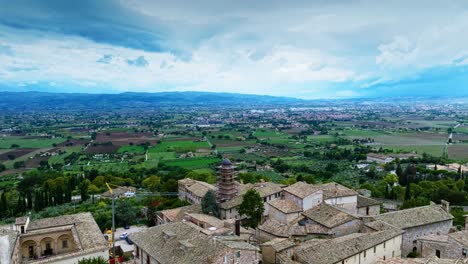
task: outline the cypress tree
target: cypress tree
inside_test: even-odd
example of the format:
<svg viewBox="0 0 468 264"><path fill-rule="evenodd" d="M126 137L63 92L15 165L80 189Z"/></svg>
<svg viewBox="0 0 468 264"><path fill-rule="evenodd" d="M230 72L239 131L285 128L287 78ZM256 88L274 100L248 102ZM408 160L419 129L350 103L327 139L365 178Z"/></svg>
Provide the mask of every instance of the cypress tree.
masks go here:
<svg viewBox="0 0 468 264"><path fill-rule="evenodd" d="M6 191L2 192L2 194L0 198L0 216L6 216L7 214L6 212L8 208L5 192Z"/></svg>
<svg viewBox="0 0 468 264"><path fill-rule="evenodd" d="M32 193L33 192L29 191L27 193L27 207L28 209L32 209L33 208L33 204Z"/></svg>
<svg viewBox="0 0 468 264"><path fill-rule="evenodd" d="M411 192L410 187L411 185L412 184L408 183L405 190L405 201L409 200L410 198L411 200Z"/></svg>
<svg viewBox="0 0 468 264"><path fill-rule="evenodd" d="M220 216L219 215L218 205L216 201L215 193L211 190L209 190L204 196L202 199L201 204L201 206L203 213L207 214L211 214L216 217Z"/></svg>

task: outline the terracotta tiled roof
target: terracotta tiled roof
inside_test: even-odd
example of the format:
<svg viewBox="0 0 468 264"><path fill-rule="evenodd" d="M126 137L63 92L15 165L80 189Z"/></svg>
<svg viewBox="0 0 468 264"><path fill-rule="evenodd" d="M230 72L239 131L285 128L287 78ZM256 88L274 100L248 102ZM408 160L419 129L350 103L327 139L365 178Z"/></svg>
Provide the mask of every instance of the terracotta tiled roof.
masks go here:
<svg viewBox="0 0 468 264"><path fill-rule="evenodd" d="M357 218L353 216L328 204L323 203L314 207L303 212L303 215L317 223L324 226L328 228L332 228L339 225L349 222Z"/></svg>
<svg viewBox="0 0 468 264"><path fill-rule="evenodd" d="M430 205L408 209L377 215L373 217L376 220L380 220L390 224L401 229L403 229L435 223L445 221L452 220L454 217L439 206L440 205Z"/></svg>
<svg viewBox="0 0 468 264"><path fill-rule="evenodd" d="M293 201L289 200L275 200L267 202L269 205L286 214L298 212L300 212L303 210L302 209L298 204Z"/></svg>
<svg viewBox="0 0 468 264"><path fill-rule="evenodd" d="M357 208L360 208L370 206L378 205L382 204L382 202L360 195L358 195L357 198Z"/></svg>
<svg viewBox="0 0 468 264"><path fill-rule="evenodd" d="M300 198L304 198L320 190L319 188L313 185L309 184L300 181L283 189L286 191Z"/></svg>
<svg viewBox="0 0 468 264"><path fill-rule="evenodd" d="M461 231L448 234L449 238L453 239L460 243L461 244L466 248L468 248L468 230L463 230L465 231Z"/></svg>
<svg viewBox="0 0 468 264"><path fill-rule="evenodd" d="M70 225L74 227L75 229L83 250L98 249L107 248L107 243L105 239L93 217L88 211L87 213L81 213L77 214L60 216L56 217L40 219L31 221L28 227L28 232L38 230Z"/></svg>
<svg viewBox="0 0 468 264"><path fill-rule="evenodd" d="M317 188L323 190L323 199L328 199L338 197L353 196L358 195L358 192L354 190L334 182L330 182L332 183L320 184L314 186Z"/></svg>
<svg viewBox="0 0 468 264"><path fill-rule="evenodd" d="M304 242L296 249L295 254L297 261L302 263L325 264L336 263L370 248L371 248L403 233L395 229L391 230L382 231L371 233L356 233L332 239L315 239Z"/></svg>
<svg viewBox="0 0 468 264"><path fill-rule="evenodd" d="M468 263L468 259L440 259L435 256L434 257L428 258L415 258L411 259L411 258L406 259L398 258L393 258L386 260L381 260L377 261L377 264L466 264Z"/></svg>
<svg viewBox="0 0 468 264"><path fill-rule="evenodd" d="M219 257L228 249L237 249L253 251L257 251L257 248L245 242L237 241L218 240L213 237L206 235L200 231L199 227L191 223L185 222L174 222L176 223L165 224L149 228L143 232L136 233L130 235L130 239L140 248L161 263L188 263L199 264L212 263L214 257ZM170 237L166 236L168 232L172 233Z"/></svg>

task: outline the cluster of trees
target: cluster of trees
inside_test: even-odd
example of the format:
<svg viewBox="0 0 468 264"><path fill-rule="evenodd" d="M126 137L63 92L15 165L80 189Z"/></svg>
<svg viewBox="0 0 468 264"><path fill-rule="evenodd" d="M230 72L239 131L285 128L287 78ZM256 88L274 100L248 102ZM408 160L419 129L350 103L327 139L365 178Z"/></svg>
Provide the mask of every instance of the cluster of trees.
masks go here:
<svg viewBox="0 0 468 264"><path fill-rule="evenodd" d="M263 200L258 192L254 189L250 189L244 194L243 199L241 203L238 208L238 211L241 216L246 216L242 223L246 226L253 228L257 227L261 221L264 210L264 205ZM203 213L219 217L219 206L216 200L215 193L210 190L205 195L202 200L201 205Z"/></svg>
<svg viewBox="0 0 468 264"><path fill-rule="evenodd" d="M435 170L429 170L424 167L413 164L408 164L404 167L398 162L392 166L387 164L389 170L394 168L396 175L392 174L388 174L382 179L374 184L366 183L360 187L372 190L372 196L390 199L395 199L403 201L402 208L409 208L426 205L431 201L438 203L442 200L448 201L454 205L466 205L468 200L468 178L460 172L451 172Z"/></svg>

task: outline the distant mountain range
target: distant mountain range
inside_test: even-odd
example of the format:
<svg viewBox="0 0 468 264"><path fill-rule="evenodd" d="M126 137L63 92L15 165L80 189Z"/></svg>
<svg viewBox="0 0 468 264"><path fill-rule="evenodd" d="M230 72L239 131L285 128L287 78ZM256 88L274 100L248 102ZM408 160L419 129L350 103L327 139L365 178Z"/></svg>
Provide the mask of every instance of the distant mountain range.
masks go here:
<svg viewBox="0 0 468 264"><path fill-rule="evenodd" d="M350 104L407 104L411 105L417 102L423 102L432 104L439 103L460 104L464 105L468 103L468 98L464 97L385 97L363 98L307 100L290 97L282 97L262 95L254 95L230 93L200 92L175 92L141 93L130 92L117 94L96 94L74 93L59 93L37 92L32 91L24 92L0 92L0 111L69 110L81 110L85 111L94 110L135 109L139 111L147 109L166 107L188 107L193 106L202 107L206 106L215 107L259 107L294 106L318 107L343 106Z"/></svg>
<svg viewBox="0 0 468 264"><path fill-rule="evenodd" d="M253 95L229 93L193 92L171 92L149 93L137 93L103 94L58 93L34 92L0 92L0 109L20 109L24 110L31 109L81 109L138 108L147 107L154 108L172 106L230 106L263 105L298 104L306 101L301 99L286 97L280 97L260 95Z"/></svg>

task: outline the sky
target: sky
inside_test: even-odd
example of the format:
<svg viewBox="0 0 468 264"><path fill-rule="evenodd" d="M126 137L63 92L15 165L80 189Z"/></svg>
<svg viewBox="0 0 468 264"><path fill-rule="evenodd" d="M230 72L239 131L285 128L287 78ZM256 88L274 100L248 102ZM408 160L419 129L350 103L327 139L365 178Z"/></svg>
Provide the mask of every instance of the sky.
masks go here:
<svg viewBox="0 0 468 264"><path fill-rule="evenodd" d="M30 91L100 93L185 91L231 92L307 98L341 98L387 96L468 96L468 0L439 1L431 0L394 1L354 0L238 0L234 1L214 0L181 1L137 0L30 0L0 0L0 91Z"/></svg>

